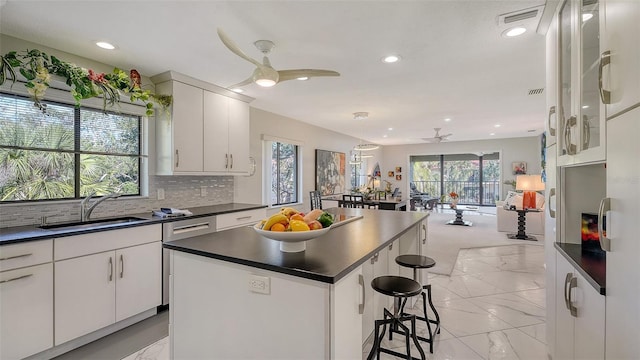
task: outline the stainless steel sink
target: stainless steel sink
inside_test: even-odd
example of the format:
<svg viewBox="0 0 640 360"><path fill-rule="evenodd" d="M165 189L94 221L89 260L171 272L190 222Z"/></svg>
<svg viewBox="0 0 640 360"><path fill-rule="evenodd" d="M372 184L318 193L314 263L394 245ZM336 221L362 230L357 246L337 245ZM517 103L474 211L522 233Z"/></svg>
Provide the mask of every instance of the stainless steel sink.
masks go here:
<svg viewBox="0 0 640 360"><path fill-rule="evenodd" d="M71 222L42 225L38 228L45 229L58 229L62 230L69 229L85 229L102 227L106 227L125 224L139 222L147 219L127 216L129 217L108 218L91 220L82 222Z"/></svg>

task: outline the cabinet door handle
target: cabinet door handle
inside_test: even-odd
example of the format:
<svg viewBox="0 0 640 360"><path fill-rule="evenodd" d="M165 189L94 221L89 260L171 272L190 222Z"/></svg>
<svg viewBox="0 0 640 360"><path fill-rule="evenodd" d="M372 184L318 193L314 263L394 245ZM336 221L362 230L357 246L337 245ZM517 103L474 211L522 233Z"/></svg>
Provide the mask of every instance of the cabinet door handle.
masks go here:
<svg viewBox="0 0 640 360"><path fill-rule="evenodd" d="M556 106L551 106L549 109L548 120L548 124L549 132L550 136L555 136L556 134L556 128L552 128L551 125L551 116L555 114L556 112Z"/></svg>
<svg viewBox="0 0 640 360"><path fill-rule="evenodd" d="M424 225L423 223L422 228L424 232L424 236L421 243L426 244L427 236L427 231L425 223Z"/></svg>
<svg viewBox="0 0 640 360"><path fill-rule="evenodd" d="M577 278L573 276L570 280L568 299L569 308L570 312L573 317L577 317L577 307L575 307L572 303L572 289L577 288Z"/></svg>
<svg viewBox="0 0 640 360"><path fill-rule="evenodd" d="M21 276L14 278L0 281L0 284L6 283L22 279L27 278L33 276L33 274L29 274Z"/></svg>
<svg viewBox="0 0 640 360"><path fill-rule="evenodd" d="M587 149L589 148L590 138L590 123L586 115L583 115L583 120L582 124L583 128L583 145L582 150Z"/></svg>
<svg viewBox="0 0 640 360"><path fill-rule="evenodd" d="M120 269L120 278L123 278L124 270L124 261L122 253L120 256L121 271Z"/></svg>
<svg viewBox="0 0 640 360"><path fill-rule="evenodd" d="M570 310L570 305L569 301L568 288L570 282L573 275L572 273L567 273L565 278L564 289L564 295L565 305L568 310Z"/></svg>
<svg viewBox="0 0 640 360"><path fill-rule="evenodd" d="M359 314L363 314L364 312L365 305L366 301L365 299L366 293L365 289L364 278L362 274L359 274L359 278L358 280L360 287L361 285L362 293L362 303L358 305L360 306L358 308Z"/></svg>
<svg viewBox="0 0 640 360"><path fill-rule="evenodd" d="M113 259L111 256L109 259L109 281L110 283L113 279Z"/></svg>
<svg viewBox="0 0 640 360"><path fill-rule="evenodd" d="M228 169L229 161L228 154L225 154L225 169Z"/></svg>
<svg viewBox="0 0 640 360"><path fill-rule="evenodd" d="M13 259L25 257L30 256L33 254L31 253L27 254L23 254L19 255L11 256L0 258L0 261Z"/></svg>
<svg viewBox="0 0 640 360"><path fill-rule="evenodd" d="M233 155L231 154L229 155L230 159L230 169L233 169Z"/></svg>
<svg viewBox="0 0 640 360"><path fill-rule="evenodd" d="M598 233L602 250L607 251L611 251L611 243L610 238L607 237L605 233L604 222L604 217L606 213L611 210L611 205L610 198L603 198L600 203L598 213ZM611 231L611 229L608 230Z"/></svg>
<svg viewBox="0 0 640 360"><path fill-rule="evenodd" d="M391 243L388 248L388 249L390 252L393 248L393 243Z"/></svg>
<svg viewBox="0 0 640 360"><path fill-rule="evenodd" d="M611 92L603 88L603 68L608 65L610 65L610 51L608 50L603 52L600 57L598 77L599 83L599 90L601 99L603 104L611 104Z"/></svg>
<svg viewBox="0 0 640 360"><path fill-rule="evenodd" d="M568 155L575 155L577 152L577 147L576 145L571 143L571 127L576 125L577 124L577 120L576 116L573 116L569 118L565 125L564 135L565 141L564 147Z"/></svg>
<svg viewBox="0 0 640 360"><path fill-rule="evenodd" d="M175 163L175 167L178 168L179 166L179 151L177 148L175 151L175 157L176 159Z"/></svg>
<svg viewBox="0 0 640 360"><path fill-rule="evenodd" d="M554 219L556 218L556 212L555 210L551 208L551 198L554 197L555 197L556 189L557 188L551 188L549 191L549 196L547 202L547 206L550 217Z"/></svg>

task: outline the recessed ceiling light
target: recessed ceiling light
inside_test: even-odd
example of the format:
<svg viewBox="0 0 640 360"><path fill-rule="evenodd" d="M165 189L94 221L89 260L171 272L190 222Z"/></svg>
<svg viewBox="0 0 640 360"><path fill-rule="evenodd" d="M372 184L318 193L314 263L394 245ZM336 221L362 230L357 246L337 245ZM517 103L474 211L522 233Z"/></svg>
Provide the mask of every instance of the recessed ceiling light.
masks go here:
<svg viewBox="0 0 640 360"><path fill-rule="evenodd" d="M521 35L525 33L526 32L526 28L522 27L516 27L508 29L502 34L508 37L513 37Z"/></svg>
<svg viewBox="0 0 640 360"><path fill-rule="evenodd" d="M585 22L594 17L593 13L586 12L588 13L583 13L582 16L582 21Z"/></svg>
<svg viewBox="0 0 640 360"><path fill-rule="evenodd" d="M445 118L444 120L445 122L449 122L453 119L449 118Z"/></svg>
<svg viewBox="0 0 640 360"><path fill-rule="evenodd" d="M491 133L488 135L493 136L495 135L495 133Z"/></svg>
<svg viewBox="0 0 640 360"><path fill-rule="evenodd" d="M394 129L391 127L389 127L388 130L391 131Z"/></svg>
<svg viewBox="0 0 640 360"><path fill-rule="evenodd" d="M241 93L245 90L238 88L233 88L235 89L230 89L233 91L237 93Z"/></svg>
<svg viewBox="0 0 640 360"><path fill-rule="evenodd" d="M354 120L364 120L368 118L368 112L353 112Z"/></svg>
<svg viewBox="0 0 640 360"><path fill-rule="evenodd" d="M497 128L501 127L501 125L499 124L495 124L494 127Z"/></svg>
<svg viewBox="0 0 640 360"><path fill-rule="evenodd" d="M385 134L384 133L383 138L387 138L388 136L389 135Z"/></svg>
<svg viewBox="0 0 640 360"><path fill-rule="evenodd" d="M584 105L583 104L582 109L586 109L589 108L589 105Z"/></svg>
<svg viewBox="0 0 640 360"><path fill-rule="evenodd" d="M102 41L99 41L95 43L98 47L109 50L111 50L115 49L115 46L110 43Z"/></svg>
<svg viewBox="0 0 640 360"><path fill-rule="evenodd" d="M400 60L400 56L398 55L389 55L385 57L381 60L385 63L394 63L399 61Z"/></svg>
<svg viewBox="0 0 640 360"><path fill-rule="evenodd" d="M309 77L305 76L301 77L298 77L297 80L304 81L309 79Z"/></svg>

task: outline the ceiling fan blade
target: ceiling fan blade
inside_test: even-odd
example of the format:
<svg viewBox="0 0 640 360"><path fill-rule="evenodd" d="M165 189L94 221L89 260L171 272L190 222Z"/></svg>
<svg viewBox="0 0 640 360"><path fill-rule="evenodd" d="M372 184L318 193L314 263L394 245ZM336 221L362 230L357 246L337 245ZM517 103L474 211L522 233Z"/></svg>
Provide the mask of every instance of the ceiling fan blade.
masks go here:
<svg viewBox="0 0 640 360"><path fill-rule="evenodd" d="M263 64L245 54L224 32L221 28L218 28L217 31L219 37L225 46L231 51L240 57L248 61L261 68L264 66Z"/></svg>
<svg viewBox="0 0 640 360"><path fill-rule="evenodd" d="M434 138L422 138L422 140L432 143L438 143L442 141L442 139L438 137Z"/></svg>
<svg viewBox="0 0 640 360"><path fill-rule="evenodd" d="M232 90L232 89L244 86L245 85L253 83L253 78L252 76L241 82L227 87L227 88Z"/></svg>
<svg viewBox="0 0 640 360"><path fill-rule="evenodd" d="M336 76L340 76L340 73L336 72L337 71L314 69L293 69L291 70L282 70L278 71L279 77L279 81L283 81L297 79L301 77L309 77L309 78L313 77Z"/></svg>
<svg viewBox="0 0 640 360"><path fill-rule="evenodd" d="M451 133L448 134L443 135L439 136L444 139L449 137L450 136L454 135Z"/></svg>

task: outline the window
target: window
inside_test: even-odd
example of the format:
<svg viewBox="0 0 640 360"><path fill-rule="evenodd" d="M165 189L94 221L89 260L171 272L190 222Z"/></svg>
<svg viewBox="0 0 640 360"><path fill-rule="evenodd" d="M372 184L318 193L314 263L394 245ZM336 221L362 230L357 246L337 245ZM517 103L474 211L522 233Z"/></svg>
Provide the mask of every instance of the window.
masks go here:
<svg viewBox="0 0 640 360"><path fill-rule="evenodd" d="M0 202L70 199L77 199L94 192L98 195L116 192L125 195L140 195L141 146L141 117L136 115L108 113L87 108L77 108L70 105L48 102L46 114L34 107L31 99L0 93Z"/></svg>
<svg viewBox="0 0 640 360"><path fill-rule="evenodd" d="M299 198L299 146L297 145L280 141L270 141L271 165L270 184L270 201L271 205L281 205L297 203Z"/></svg>

